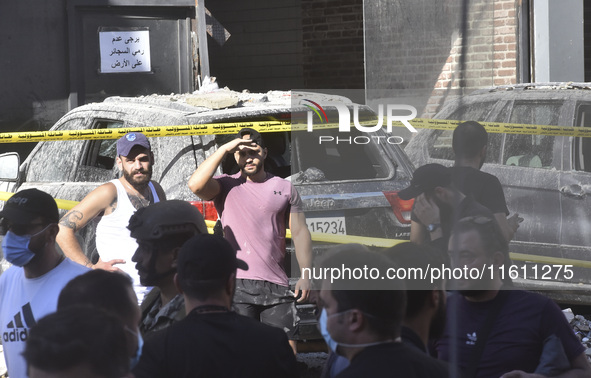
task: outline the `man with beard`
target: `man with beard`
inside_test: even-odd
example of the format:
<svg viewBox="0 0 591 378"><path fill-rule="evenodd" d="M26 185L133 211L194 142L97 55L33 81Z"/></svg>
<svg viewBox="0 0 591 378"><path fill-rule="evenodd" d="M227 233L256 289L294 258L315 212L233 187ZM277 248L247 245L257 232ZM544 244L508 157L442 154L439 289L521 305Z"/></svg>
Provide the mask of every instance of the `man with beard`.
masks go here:
<svg viewBox="0 0 591 378"><path fill-rule="evenodd" d="M411 216L413 223L411 227L411 241L420 244L429 243L443 252L447 251L447 245L453 224L463 217L474 215L481 215L493 218L491 211L474 200L471 195L466 195L458 190L452 182L452 170L439 164L426 164L415 171L409 187L399 192L399 197L405 201L415 197L415 202ZM412 227L424 227L427 231L425 240L413 240Z"/></svg>
<svg viewBox="0 0 591 378"><path fill-rule="evenodd" d="M207 234L207 228L202 215L197 208L185 201L179 200L168 200L140 209L130 217L128 228L131 232L131 236L137 240L138 247L131 259L135 262L141 284L155 287L146 296L141 305L142 318L139 329L143 336L147 337L157 330L165 328L185 317L184 299L176 287L173 279L177 269L177 262L178 252L183 244L195 234Z"/></svg>
<svg viewBox="0 0 591 378"><path fill-rule="evenodd" d="M408 243L401 243L384 251L385 255L393 261L398 269L404 270L407 274L405 279L407 304L405 314L402 321L401 334L402 342L417 349L422 352L429 354L428 346L429 342L440 337L445 325L446 305L445 278L429 276L427 280L423 279L423 272L429 272L430 268L440 269L446 264L446 260L439 251L426 245L420 246L410 242ZM416 276L414 272L419 272Z"/></svg>
<svg viewBox="0 0 591 378"><path fill-rule="evenodd" d="M123 176L102 185L91 192L78 204L60 219L60 232L56 240L66 256L83 265L96 269L102 269L114 271L123 271L132 277L136 294L140 304L149 289L141 285L139 277L131 258L137 247L135 239L131 238L127 225L131 216L136 210L165 199L164 191L158 183L151 181L154 159L148 139L141 133L132 132L125 135L117 141L117 154L116 163ZM96 232L96 245L99 257L98 262L91 262L85 254L76 238L75 232L83 227L96 217L100 217Z"/></svg>
<svg viewBox="0 0 591 378"><path fill-rule="evenodd" d="M460 292L449 295L447 305L447 324L443 335L436 345L438 358L447 361L455 361L465 377L493 377L514 378L550 376L590 377L591 368L585 355L585 348L576 337L558 306L550 299L538 294L520 290L510 290L503 281L501 267L508 262L508 245L493 217L467 217L459 221L454 228L449 243L449 253L452 269L465 271L475 270L488 272L475 280L471 274L464 274L460 279L449 282Z"/></svg>
<svg viewBox="0 0 591 378"><path fill-rule="evenodd" d="M238 314L231 310L237 271L250 269L246 263L237 257L235 251L225 239L219 236L206 234L197 234L184 243L178 253L177 270L174 280L175 284L184 297L187 316L169 327L154 333L152 337L146 340L138 365L133 370L135 378L209 378L213 377L236 378L276 378L298 378L296 360L283 331Z"/></svg>
<svg viewBox="0 0 591 378"><path fill-rule="evenodd" d="M264 163L267 153L262 136L256 130L245 128L238 133L237 138L219 147L217 151L203 162L190 178L188 184L190 189L203 200L213 200L221 219L224 235L237 253L251 268L247 271L239 271L237 276L236 293L234 300L234 307L237 312L285 330L290 338L294 339L295 317L294 295L304 302L309 296L309 279L301 278L297 283L293 294L289 288L288 278L284 269L286 225L290 228L300 269L311 268L311 239L301 207L301 198L289 181L272 175L264 170ZM238 174L213 177L217 168L228 153L233 155L240 169ZM289 340L295 352L295 340Z"/></svg>

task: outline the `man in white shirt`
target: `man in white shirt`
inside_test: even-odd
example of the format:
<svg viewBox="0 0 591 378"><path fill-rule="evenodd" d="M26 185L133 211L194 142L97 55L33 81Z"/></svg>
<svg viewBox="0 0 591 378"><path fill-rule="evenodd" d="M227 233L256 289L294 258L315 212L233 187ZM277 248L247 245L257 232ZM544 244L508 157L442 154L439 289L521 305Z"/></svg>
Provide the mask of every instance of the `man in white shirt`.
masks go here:
<svg viewBox="0 0 591 378"><path fill-rule="evenodd" d="M159 184L151 180L154 158L149 141L143 134L132 132L125 135L117 141L117 164L123 175L119 178L104 184L92 191L60 220L60 232L57 242L67 256L76 262L94 269L120 270L131 276L134 282L134 288L140 304L149 289L141 285L137 271L131 258L137 248L137 244L127 228L130 217L136 210L165 199L164 191ZM99 259L94 265L85 254L75 236L75 232L82 228L97 216L101 217L96 229L96 243Z"/></svg>
<svg viewBox="0 0 591 378"><path fill-rule="evenodd" d="M28 189L14 194L6 203L0 214L3 224L3 229L8 231L2 241L3 256L13 265L0 276L0 329L4 351L10 377L27 377L27 369L25 360L21 354L24 349L30 328L42 317L56 310L58 297L61 290L71 279L89 270L65 257L57 250L55 243L59 229L58 225L59 215L56 203L50 195L36 189Z"/></svg>

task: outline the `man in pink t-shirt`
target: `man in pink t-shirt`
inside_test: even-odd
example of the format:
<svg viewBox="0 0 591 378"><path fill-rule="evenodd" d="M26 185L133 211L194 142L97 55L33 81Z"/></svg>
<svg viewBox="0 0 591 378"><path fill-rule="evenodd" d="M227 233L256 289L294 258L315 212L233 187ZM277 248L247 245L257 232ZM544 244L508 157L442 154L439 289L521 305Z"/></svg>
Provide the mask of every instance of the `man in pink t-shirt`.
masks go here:
<svg viewBox="0 0 591 378"><path fill-rule="evenodd" d="M283 266L285 255L285 231L288 226L291 230L297 260L300 268L311 268L312 259L310 235L301 206L301 198L289 181L272 175L264 170L264 161L267 153L262 136L255 129L245 128L238 133L237 138L219 147L217 151L202 163L189 180L189 188L203 200L213 200L220 215L225 237L237 252L238 257L248 263L249 271L238 271L234 308L240 314L255 318L265 323L285 329L290 339L294 338L295 318L294 298L299 296L298 303L308 299L310 283L307 279L300 278L293 294L289 289L288 278ZM227 154L233 154L240 169L238 174L213 177L217 168ZM295 340L289 341L295 353Z"/></svg>

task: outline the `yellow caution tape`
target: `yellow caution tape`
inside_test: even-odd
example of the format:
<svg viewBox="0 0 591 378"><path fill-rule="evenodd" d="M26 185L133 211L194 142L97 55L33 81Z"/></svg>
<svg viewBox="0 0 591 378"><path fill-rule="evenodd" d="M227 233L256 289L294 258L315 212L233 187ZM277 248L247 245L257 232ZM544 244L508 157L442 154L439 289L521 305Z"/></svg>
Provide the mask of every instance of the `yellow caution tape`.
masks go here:
<svg viewBox="0 0 591 378"><path fill-rule="evenodd" d="M70 130L0 133L0 143L18 143L48 141L71 140L91 140L118 139L129 132L140 132L144 134L148 137L158 137L190 135L236 134L242 127L250 127L262 132L292 131L291 121L264 121L260 122L242 122L187 125L145 127L112 128L104 129Z"/></svg>
<svg viewBox="0 0 591 378"><path fill-rule="evenodd" d="M294 124L289 121L260 121L258 122L242 122L164 126L136 127L99 129L42 131L28 132L0 133L0 143L17 143L66 140L90 140L117 139L129 132L142 132L148 137L162 137L188 135L203 135L234 134L244 127L250 127L262 133L307 130L307 124L302 123ZM555 126L487 122L480 122L488 132L493 133L584 137L591 137L591 128L579 127ZM416 118L409 122L416 128L447 130L452 130L463 121ZM314 124L314 130L330 129L339 127L339 123ZM373 126L378 122L374 121L361 121L362 126ZM400 121L394 121L391 126L398 127L405 127ZM383 127L387 126L387 121L384 117Z"/></svg>
<svg viewBox="0 0 591 378"><path fill-rule="evenodd" d="M577 260L574 259L558 258L543 256L526 254L518 253L510 253L511 259L521 261L528 261L538 263L548 264L563 265L571 265L576 267L587 268L591 268L591 261Z"/></svg>
<svg viewBox="0 0 591 378"><path fill-rule="evenodd" d="M488 133L494 133L520 134L535 135L564 136L583 137L591 137L591 127L579 127L557 126L538 125L505 123L485 122L478 122L484 126ZM446 130L454 130L457 125L463 121L415 118L409 122L416 128L420 128ZM403 123L393 121L392 126L404 127Z"/></svg>

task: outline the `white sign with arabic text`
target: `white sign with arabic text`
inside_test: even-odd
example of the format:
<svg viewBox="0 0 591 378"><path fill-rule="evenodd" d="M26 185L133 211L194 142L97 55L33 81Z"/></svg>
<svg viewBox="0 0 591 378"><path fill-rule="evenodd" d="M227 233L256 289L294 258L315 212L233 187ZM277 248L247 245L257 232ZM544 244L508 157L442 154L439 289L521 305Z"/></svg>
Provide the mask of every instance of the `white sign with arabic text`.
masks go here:
<svg viewBox="0 0 591 378"><path fill-rule="evenodd" d="M148 29L139 31L99 31L100 59L101 66L100 73L110 73L151 72L149 33Z"/></svg>

